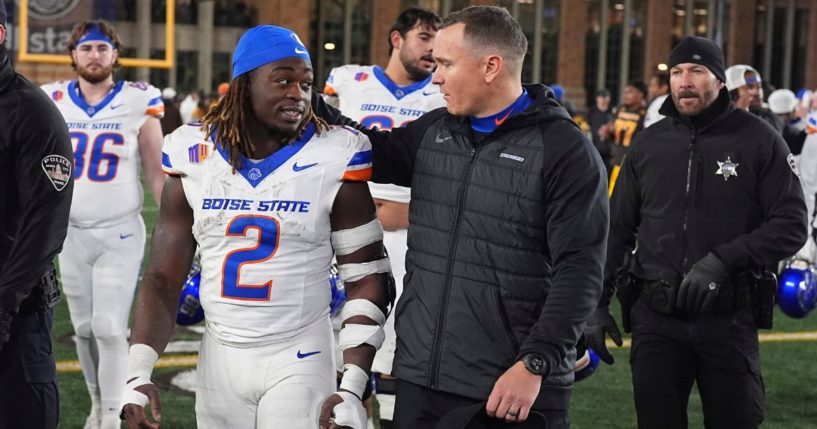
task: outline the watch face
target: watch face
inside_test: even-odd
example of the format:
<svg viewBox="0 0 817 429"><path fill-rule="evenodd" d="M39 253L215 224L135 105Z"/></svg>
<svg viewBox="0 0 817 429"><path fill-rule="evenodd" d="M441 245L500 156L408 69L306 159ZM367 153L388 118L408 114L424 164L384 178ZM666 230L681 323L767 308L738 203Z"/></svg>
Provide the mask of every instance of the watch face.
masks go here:
<svg viewBox="0 0 817 429"><path fill-rule="evenodd" d="M541 371L544 365L544 360L538 357L532 357L530 360L531 367L536 371Z"/></svg>
<svg viewBox="0 0 817 429"><path fill-rule="evenodd" d="M522 359L527 369L531 372L537 375L541 375L545 368L545 360L540 356L529 354Z"/></svg>

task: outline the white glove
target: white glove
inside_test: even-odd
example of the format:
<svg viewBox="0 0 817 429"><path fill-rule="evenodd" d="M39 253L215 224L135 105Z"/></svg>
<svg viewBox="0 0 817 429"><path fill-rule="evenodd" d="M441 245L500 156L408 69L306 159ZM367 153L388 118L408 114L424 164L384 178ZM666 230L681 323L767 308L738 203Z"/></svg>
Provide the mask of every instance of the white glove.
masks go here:
<svg viewBox="0 0 817 429"><path fill-rule="evenodd" d="M817 245L814 240L813 237L809 236L806 243L797 253L795 257L802 260L806 261L810 264L813 264L815 261L815 256L817 256Z"/></svg>
<svg viewBox="0 0 817 429"><path fill-rule="evenodd" d="M333 410L334 418L334 424L340 426L347 426L353 429L367 429L367 414L360 399L350 392L340 391L334 393L341 397L344 401L334 406Z"/></svg>

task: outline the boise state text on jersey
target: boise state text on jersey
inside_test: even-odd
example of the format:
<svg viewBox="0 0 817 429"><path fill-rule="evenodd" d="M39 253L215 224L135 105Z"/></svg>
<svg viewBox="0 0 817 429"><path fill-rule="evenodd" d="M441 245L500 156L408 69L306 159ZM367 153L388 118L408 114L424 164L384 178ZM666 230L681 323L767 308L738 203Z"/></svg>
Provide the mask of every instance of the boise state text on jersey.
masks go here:
<svg viewBox="0 0 817 429"><path fill-rule="evenodd" d="M111 92L98 104L91 106L82 98L77 81L61 81L41 87L50 96L62 114L68 127L74 152L74 195L70 216L70 224L81 227L105 227L139 213L142 207L143 193L140 177L141 165L138 141L139 129L149 117L161 118L165 112L159 89L141 82L118 81Z"/></svg>
<svg viewBox="0 0 817 429"><path fill-rule="evenodd" d="M369 128L375 127L385 130L404 126L429 111L446 106L445 101L437 86L431 82L431 77L406 86L399 86L390 80L383 69L378 66L345 65L331 70L323 93L339 98L339 107L343 114ZM410 190L404 187L388 184L369 183L371 194L375 198L407 204L410 200Z"/></svg>
<svg viewBox="0 0 817 429"><path fill-rule="evenodd" d="M200 247L202 271L200 299L207 317L208 328L220 342L238 346L259 345L293 337L327 315L331 294L326 286L333 252L330 242L330 213L336 194L344 181L365 181L371 177L371 145L364 135L344 127L334 127L318 136L311 125L299 140L256 162L242 157L242 168L233 172L226 153L208 139L199 125L181 127L164 140L163 167L166 173L180 176L187 200L194 213L193 234ZM190 157L190 148L211 154L204 159Z"/></svg>

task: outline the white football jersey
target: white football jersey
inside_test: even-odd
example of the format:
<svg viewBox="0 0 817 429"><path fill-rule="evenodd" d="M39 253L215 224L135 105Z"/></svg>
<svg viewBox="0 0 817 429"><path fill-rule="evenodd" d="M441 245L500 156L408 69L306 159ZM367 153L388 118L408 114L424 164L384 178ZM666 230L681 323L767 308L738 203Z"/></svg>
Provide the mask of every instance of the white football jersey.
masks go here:
<svg viewBox="0 0 817 429"><path fill-rule="evenodd" d="M151 85L141 82L118 81L108 96L95 106L88 105L80 93L77 81L61 81L45 85L41 87L55 103L66 121L71 139L74 153L74 190L69 223L79 227L103 227L116 224L141 211L143 200L143 192L140 178L141 162L137 138L142 124L150 117L161 118L165 112L160 91Z"/></svg>
<svg viewBox="0 0 817 429"><path fill-rule="evenodd" d="M338 97L340 110L346 116L369 128L376 127L385 130L403 126L427 112L447 105L437 85L433 84L430 75L427 79L405 86L399 86L392 82L380 66L347 65L332 69L323 92L330 96ZM369 185L373 197L408 204L410 197L410 189L395 185L371 183Z"/></svg>
<svg viewBox="0 0 817 429"><path fill-rule="evenodd" d="M330 298L328 278L333 252L330 242L330 213L337 193L343 181L367 181L371 175L371 148L368 138L351 128L334 127L318 136L311 124L302 138L257 163L242 157L242 168L234 173L225 153L210 141L197 123L179 128L164 139L163 166L167 174L180 175L187 200L194 213L193 234L200 248L202 272L200 294L208 328L220 342L241 347L258 345L291 338L328 314Z"/></svg>

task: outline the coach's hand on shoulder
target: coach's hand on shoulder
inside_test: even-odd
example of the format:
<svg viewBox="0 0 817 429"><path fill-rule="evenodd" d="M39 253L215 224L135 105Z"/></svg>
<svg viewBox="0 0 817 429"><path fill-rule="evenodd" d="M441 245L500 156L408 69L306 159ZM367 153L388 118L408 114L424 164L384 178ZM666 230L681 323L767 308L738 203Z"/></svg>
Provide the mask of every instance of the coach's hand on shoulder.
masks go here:
<svg viewBox="0 0 817 429"><path fill-rule="evenodd" d="M489 416L505 420L509 422L521 422L526 420L532 405L539 393L543 376L534 374L527 369L522 361L518 361L500 377L495 384L486 404L486 411Z"/></svg>
<svg viewBox="0 0 817 429"><path fill-rule="evenodd" d="M158 388L148 379L142 377L138 377L128 381L123 397L120 418L125 421L130 429L145 428L158 429L161 418L161 408ZM149 403L152 416L155 423L148 421L145 411L145 408Z"/></svg>
<svg viewBox="0 0 817 429"><path fill-rule="evenodd" d="M593 313L587 323L584 333L584 338L586 345L594 351L599 357L603 361L609 365L614 364L614 358L610 353L606 345L606 337L608 334L618 347L623 345L621 333L613 316L607 307L599 307Z"/></svg>
<svg viewBox="0 0 817 429"><path fill-rule="evenodd" d="M324 402L321 409L319 424L320 429L337 429L341 428L362 429L366 429L367 425L367 414L360 398L350 392L340 390L329 396Z"/></svg>
<svg viewBox="0 0 817 429"><path fill-rule="evenodd" d="M676 299L676 308L684 309L690 314L704 313L710 311L714 304L720 289L728 277L728 269L716 255L709 253L693 265L682 281Z"/></svg>

